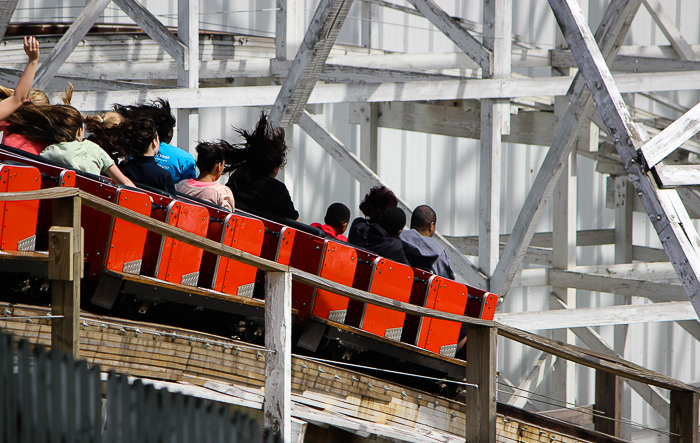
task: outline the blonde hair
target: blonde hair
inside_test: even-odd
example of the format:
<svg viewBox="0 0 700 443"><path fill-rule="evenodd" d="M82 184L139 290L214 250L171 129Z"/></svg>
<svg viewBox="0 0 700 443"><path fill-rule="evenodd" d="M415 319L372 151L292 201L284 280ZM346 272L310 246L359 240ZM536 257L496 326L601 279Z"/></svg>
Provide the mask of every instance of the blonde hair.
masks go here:
<svg viewBox="0 0 700 443"><path fill-rule="evenodd" d="M36 89L30 89L28 94L27 103L38 105L48 105L50 104L49 100L47 96L43 91ZM0 86L0 101L4 100L14 95L14 89L3 86Z"/></svg>
<svg viewBox="0 0 700 443"><path fill-rule="evenodd" d="M103 124L105 128L111 128L120 124L126 121L124 117L118 113L112 111L108 111L110 112L105 113L103 119Z"/></svg>

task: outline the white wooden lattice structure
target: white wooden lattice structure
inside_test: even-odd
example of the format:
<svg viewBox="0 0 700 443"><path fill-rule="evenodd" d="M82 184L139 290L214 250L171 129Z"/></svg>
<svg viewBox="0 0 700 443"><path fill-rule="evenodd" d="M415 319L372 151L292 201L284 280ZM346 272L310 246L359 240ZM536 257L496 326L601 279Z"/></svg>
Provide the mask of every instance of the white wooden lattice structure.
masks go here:
<svg viewBox="0 0 700 443"><path fill-rule="evenodd" d="M108 44L107 38L87 34L110 1L90 0L59 42L43 55L35 86L56 90L55 75L71 79L76 86L73 104L83 111L103 111L112 103L128 103L147 98L167 97L178 111L178 146L191 148L199 135L199 110L234 106L271 107L273 118L290 129L297 127L326 150L363 188L384 182L378 172L378 127L481 139L478 237L439 237L449 251L456 271L468 282L507 297L512 286L551 286L550 310L576 306L576 289L614 293L617 307L592 314L583 310L534 313L503 313L526 329L555 329L554 336L568 343L578 339L592 349L611 354L624 347L627 323L674 320L699 341L700 241L691 219L700 216L700 194L687 185L700 185L695 158L700 151L698 109L682 107L659 93L695 89L700 79L699 47L685 40L659 0L610 0L594 35L576 1L549 1L555 17L566 29L557 49L546 50L523 41L511 31L512 0L485 0L480 23L453 17L433 0L410 0L406 6L375 0L357 1L363 18L360 47L334 45L353 1L330 0L315 1L309 28L301 27L308 3L302 0L277 0L275 47L263 38L246 37L246 43L262 50L247 50L235 37L215 36L200 41L199 1L179 0L176 35L137 0L117 0L113 2L153 39L126 42L144 48L160 47L168 56L157 63L87 63L81 60L81 48ZM379 8L388 7L424 17L463 51L447 54L391 53L372 47L373 21ZM512 229L501 229L502 142L550 146ZM615 209L615 229L576 231L576 157L594 158L598 172L611 175L609 204ZM359 157L320 122L312 105L350 103L350 121L361 126ZM542 368L555 367L552 396L574 402L572 365L541 357L520 386L537 386ZM643 6L671 45L650 47L623 46L634 17ZM647 213L666 251L632 245L633 214L638 208ZM615 244L615 265L576 266L576 246ZM624 104L621 94L640 94L685 115L674 122ZM664 418L668 418L668 400L655 389L629 382L630 386ZM18 1L0 2L0 36L4 35ZM534 233L549 200L554 207L551 233ZM600 325L617 325L615 344L609 346L593 328ZM16 43L2 49L15 69L21 65L22 57ZM646 297L659 305L645 310L629 303L632 297ZM525 69L551 68L553 75L528 77L518 73ZM11 82L17 73L0 65L3 84ZM401 206L410 212L411 206L402 195ZM225 85L229 77L238 78L233 87ZM513 395L512 403L527 401Z"/></svg>

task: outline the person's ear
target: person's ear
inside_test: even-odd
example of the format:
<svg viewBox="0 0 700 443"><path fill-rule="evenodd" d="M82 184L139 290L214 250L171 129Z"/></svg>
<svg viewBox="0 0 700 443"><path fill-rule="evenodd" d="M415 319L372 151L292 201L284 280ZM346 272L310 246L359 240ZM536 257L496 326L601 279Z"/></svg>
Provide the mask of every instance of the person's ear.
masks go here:
<svg viewBox="0 0 700 443"><path fill-rule="evenodd" d="M85 131L83 127L80 127L77 132L76 136L76 140L81 141L82 141L84 137Z"/></svg>

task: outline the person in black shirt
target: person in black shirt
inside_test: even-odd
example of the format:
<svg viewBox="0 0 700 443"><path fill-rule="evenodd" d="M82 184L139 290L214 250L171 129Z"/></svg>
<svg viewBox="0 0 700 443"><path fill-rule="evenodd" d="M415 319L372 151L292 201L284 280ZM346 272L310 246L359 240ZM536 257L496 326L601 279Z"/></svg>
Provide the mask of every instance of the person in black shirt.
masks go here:
<svg viewBox="0 0 700 443"><path fill-rule="evenodd" d="M348 232L348 242L363 248L367 245L367 240L370 229L370 225L378 223L384 211L388 208L397 206L398 201L394 193L387 186L375 186L365 195L363 200L359 206L365 217L358 217L353 220Z"/></svg>
<svg viewBox="0 0 700 443"><path fill-rule="evenodd" d="M406 265L410 265L406 257L404 249L404 244L399 237L406 224L406 216L403 210L397 207L392 207L385 210L379 222L379 223L370 224L367 239L366 248L373 252L386 258Z"/></svg>
<svg viewBox="0 0 700 443"><path fill-rule="evenodd" d="M231 188L237 205L295 220L299 219L299 213L295 208L285 184L275 178L286 162L286 154L288 149L285 142L285 132L283 128L273 126L263 112L254 130L235 129L245 141L241 144L235 146L239 149L226 149L226 172L234 171L226 185Z"/></svg>
<svg viewBox="0 0 700 443"><path fill-rule="evenodd" d="M160 143L155 125L151 119L138 119L124 122L120 126L123 135L128 145L132 147L134 156L126 162L122 162L119 167L126 176L138 185L140 184L156 188L172 195L177 195L171 174L157 165L155 159Z"/></svg>

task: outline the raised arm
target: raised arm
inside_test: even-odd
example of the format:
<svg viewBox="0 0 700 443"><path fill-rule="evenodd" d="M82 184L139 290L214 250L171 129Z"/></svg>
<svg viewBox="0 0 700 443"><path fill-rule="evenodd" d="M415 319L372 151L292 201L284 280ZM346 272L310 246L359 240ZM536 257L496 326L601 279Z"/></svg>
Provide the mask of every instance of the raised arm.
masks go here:
<svg viewBox="0 0 700 443"><path fill-rule="evenodd" d="M38 41L33 37L24 37L24 50L29 59L26 68L15 89L14 95L0 102L0 121L5 119L22 105L26 101L32 84L34 80L35 73L38 65L38 61L40 53Z"/></svg>

